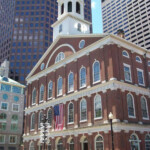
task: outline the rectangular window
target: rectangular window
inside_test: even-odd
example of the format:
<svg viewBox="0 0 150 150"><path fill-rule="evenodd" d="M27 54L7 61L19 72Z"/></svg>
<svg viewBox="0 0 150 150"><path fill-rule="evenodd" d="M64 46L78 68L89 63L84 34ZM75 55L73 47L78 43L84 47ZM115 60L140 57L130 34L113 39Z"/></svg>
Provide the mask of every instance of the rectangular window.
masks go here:
<svg viewBox="0 0 150 150"><path fill-rule="evenodd" d="M0 135L0 144L4 144L5 142L5 136L4 135Z"/></svg>
<svg viewBox="0 0 150 150"><path fill-rule="evenodd" d="M144 85L144 79L143 70L137 68L137 72L138 82L139 85Z"/></svg>
<svg viewBox="0 0 150 150"><path fill-rule="evenodd" d="M17 104L13 104L12 107L12 111L18 112L19 110L19 105Z"/></svg>
<svg viewBox="0 0 150 150"><path fill-rule="evenodd" d="M8 103L2 102L1 105L1 110L8 110Z"/></svg>
<svg viewBox="0 0 150 150"><path fill-rule="evenodd" d="M132 82L131 74L131 70L130 65L124 64L124 75L125 81Z"/></svg>
<svg viewBox="0 0 150 150"><path fill-rule="evenodd" d="M9 138L9 143L12 144L16 144L16 136L11 135Z"/></svg>
<svg viewBox="0 0 150 150"><path fill-rule="evenodd" d="M0 123L0 131L2 131L6 130L6 125L8 124L4 123Z"/></svg>
<svg viewBox="0 0 150 150"><path fill-rule="evenodd" d="M11 130L13 131L17 131L18 127L18 124L14 123L12 123L11 126Z"/></svg>

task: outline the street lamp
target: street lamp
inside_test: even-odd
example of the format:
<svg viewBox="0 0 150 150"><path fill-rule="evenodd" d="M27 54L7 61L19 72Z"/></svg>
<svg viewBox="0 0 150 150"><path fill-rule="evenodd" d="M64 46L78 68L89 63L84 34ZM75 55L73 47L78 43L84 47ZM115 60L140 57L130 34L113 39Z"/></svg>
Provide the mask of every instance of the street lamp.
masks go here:
<svg viewBox="0 0 150 150"><path fill-rule="evenodd" d="M109 117L111 128L111 132L112 144L112 150L114 150L114 146L113 133L113 129L112 124L113 116L112 112L110 112L108 117Z"/></svg>
<svg viewBox="0 0 150 150"><path fill-rule="evenodd" d="M42 136L41 134L41 139L40 139L42 144L43 142L44 144L44 149L42 150L47 150L45 149L46 143L48 139L47 136L48 138L48 134L49 130L48 132L49 124L48 122L47 124L48 118L47 120L46 115L45 113L42 119L42 123L40 123L41 128L40 126L41 132Z"/></svg>

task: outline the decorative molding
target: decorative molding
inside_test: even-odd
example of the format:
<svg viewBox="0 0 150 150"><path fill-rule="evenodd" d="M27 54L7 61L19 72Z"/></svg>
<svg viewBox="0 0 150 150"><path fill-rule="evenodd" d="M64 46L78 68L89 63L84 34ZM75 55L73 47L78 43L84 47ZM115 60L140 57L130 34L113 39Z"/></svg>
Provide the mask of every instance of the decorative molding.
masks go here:
<svg viewBox="0 0 150 150"><path fill-rule="evenodd" d="M31 107L25 110L25 114L29 114L35 111L36 111L50 107L60 103L65 103L69 101L74 100L76 101L80 98L84 97L88 95L91 95L95 93L102 92L104 93L107 92L108 89L112 90L116 90L119 89L125 91L133 92L139 95L139 94L149 96L150 94L149 90L146 89L142 87L137 87L137 86L126 83L123 83L119 81L113 80L111 81L109 81L103 84L99 84L90 88L87 88L83 90L79 91L75 93L70 94L63 97L59 97L54 100L50 101L45 102L47 103L42 103L36 106Z"/></svg>
<svg viewBox="0 0 150 150"><path fill-rule="evenodd" d="M96 126L94 126L83 128L70 129L58 131L52 132L50 132L49 137L61 137L59 136L65 137L69 135L73 135L78 136L79 134L83 135L87 133L87 134L90 133L90 134L102 132L107 133L110 131L110 124L104 124L100 125L95 127ZM150 125L142 125L131 123L126 123L118 122L113 124L113 129L115 133L122 131L126 132L124 133L129 133L129 131L130 131L134 132L135 131L144 132L150 132ZM39 134L35 135L28 135L23 137L24 143L25 141L27 142L31 140L38 140L39 138ZM134 131L132 130L134 129Z"/></svg>

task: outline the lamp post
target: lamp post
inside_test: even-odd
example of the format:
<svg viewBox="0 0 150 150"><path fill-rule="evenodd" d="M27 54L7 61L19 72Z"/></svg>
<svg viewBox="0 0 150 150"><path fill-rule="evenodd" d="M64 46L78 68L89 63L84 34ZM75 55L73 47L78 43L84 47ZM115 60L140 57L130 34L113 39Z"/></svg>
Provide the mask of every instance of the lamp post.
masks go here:
<svg viewBox="0 0 150 150"><path fill-rule="evenodd" d="M111 132L112 144L112 150L114 150L114 146L113 133L113 128L112 124L113 116L112 112L110 112L108 117L109 117L111 128Z"/></svg>
<svg viewBox="0 0 150 150"><path fill-rule="evenodd" d="M41 135L42 133L41 138L41 143L45 144L44 145L43 148L43 150L46 150L46 145L48 134L48 129L49 123L47 123L48 119L47 120L46 115L45 113L42 119L42 123L40 123L41 127Z"/></svg>

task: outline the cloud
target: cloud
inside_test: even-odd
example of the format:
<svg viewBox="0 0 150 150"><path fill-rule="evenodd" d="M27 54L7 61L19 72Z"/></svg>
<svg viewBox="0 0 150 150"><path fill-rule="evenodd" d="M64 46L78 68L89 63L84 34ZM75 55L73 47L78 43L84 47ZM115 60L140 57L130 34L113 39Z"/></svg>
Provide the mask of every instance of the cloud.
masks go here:
<svg viewBox="0 0 150 150"><path fill-rule="evenodd" d="M96 5L97 4L93 1L91 5L92 8L95 8Z"/></svg>

